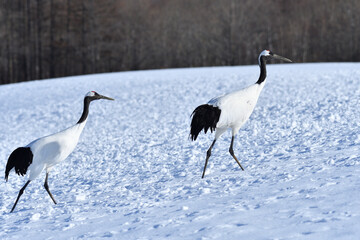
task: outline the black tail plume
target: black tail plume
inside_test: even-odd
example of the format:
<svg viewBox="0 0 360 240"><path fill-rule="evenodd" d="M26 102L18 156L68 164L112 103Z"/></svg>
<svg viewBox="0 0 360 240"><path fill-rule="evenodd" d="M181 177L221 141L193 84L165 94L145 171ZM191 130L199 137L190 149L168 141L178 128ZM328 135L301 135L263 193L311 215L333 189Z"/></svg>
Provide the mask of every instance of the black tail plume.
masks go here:
<svg viewBox="0 0 360 240"><path fill-rule="evenodd" d="M28 147L20 147L13 151L9 157L6 167L5 174L5 178L7 182L10 171L14 168L15 168L15 172L19 175L24 176L26 173L29 166L32 162L33 158L33 154L30 148Z"/></svg>
<svg viewBox="0 0 360 240"><path fill-rule="evenodd" d="M218 107L211 106L213 105L204 104L199 106L194 110L192 114L193 118L192 117L190 136L194 142L197 138L198 134L200 133L203 128L206 135L207 132L209 128L212 133L216 128L216 125L219 120L221 111Z"/></svg>

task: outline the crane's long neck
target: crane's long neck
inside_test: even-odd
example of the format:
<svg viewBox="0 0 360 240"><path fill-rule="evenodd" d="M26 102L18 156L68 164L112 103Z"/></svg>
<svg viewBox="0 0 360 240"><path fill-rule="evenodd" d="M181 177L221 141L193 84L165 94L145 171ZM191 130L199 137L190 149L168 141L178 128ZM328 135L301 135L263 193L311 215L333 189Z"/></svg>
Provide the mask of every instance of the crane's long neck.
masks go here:
<svg viewBox="0 0 360 240"><path fill-rule="evenodd" d="M258 81L255 83L259 84L263 83L265 81L266 77L266 62L264 58L265 57L260 57L259 61L260 71L260 75Z"/></svg>
<svg viewBox="0 0 360 240"><path fill-rule="evenodd" d="M78 122L76 123L79 124L83 122L87 119L89 111L89 106L91 101L90 98L86 97L84 99L84 105L83 112Z"/></svg>

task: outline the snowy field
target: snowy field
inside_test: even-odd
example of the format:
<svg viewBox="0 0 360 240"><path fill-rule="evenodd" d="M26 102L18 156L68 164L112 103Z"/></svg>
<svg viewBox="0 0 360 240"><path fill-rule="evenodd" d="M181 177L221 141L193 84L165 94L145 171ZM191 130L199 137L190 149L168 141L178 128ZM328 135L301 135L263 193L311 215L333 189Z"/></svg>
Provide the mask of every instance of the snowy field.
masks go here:
<svg viewBox="0 0 360 240"><path fill-rule="evenodd" d="M27 144L37 138L59 131L76 123L82 112L84 95L92 89L117 101L96 101L91 104L89 119L76 149L65 161L54 168L49 177L50 188L58 204L54 205L43 187L45 172L28 186L13 213L9 213L19 190L28 179L11 173L8 182L0 181L0 239L252 239L360 239L360 64L348 63L331 63L327 64L288 64L268 65L268 79L253 114L235 138L234 150L246 171L242 171L228 152L231 138L230 130L214 146L205 177L201 179L206 153L213 139L213 134L200 134L196 143L189 140L190 116L194 108L216 96L256 83L259 73L259 66L202 68L114 73L46 80L0 86L0 163L3 175L8 156L16 148Z"/></svg>

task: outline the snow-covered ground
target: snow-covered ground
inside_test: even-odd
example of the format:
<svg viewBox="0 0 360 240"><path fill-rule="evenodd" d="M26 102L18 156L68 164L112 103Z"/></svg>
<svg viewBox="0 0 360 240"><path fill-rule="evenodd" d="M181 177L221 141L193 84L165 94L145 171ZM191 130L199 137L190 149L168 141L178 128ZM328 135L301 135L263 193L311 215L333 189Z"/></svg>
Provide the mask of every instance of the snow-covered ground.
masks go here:
<svg viewBox="0 0 360 240"><path fill-rule="evenodd" d="M81 114L84 95L91 89L117 100L91 103L89 119L76 149L65 161L54 168L49 177L50 188L58 204L54 205L43 187L45 172L29 185L13 213L9 213L19 191L27 179L11 173L8 182L0 181L0 239L197 239L360 239L360 64L348 63L331 63L326 64L290 64L268 65L268 79L253 114L237 135L234 149L246 171L241 170L228 152L231 137L230 131L223 135L214 147L204 180L201 176L207 150L213 139L213 134L201 134L196 142L189 141L190 115L194 108L216 96L253 84L258 79L259 66L202 68L114 73L46 80L0 86L0 164L4 172L8 156L16 148L27 144L34 139L59 131L76 123Z"/></svg>

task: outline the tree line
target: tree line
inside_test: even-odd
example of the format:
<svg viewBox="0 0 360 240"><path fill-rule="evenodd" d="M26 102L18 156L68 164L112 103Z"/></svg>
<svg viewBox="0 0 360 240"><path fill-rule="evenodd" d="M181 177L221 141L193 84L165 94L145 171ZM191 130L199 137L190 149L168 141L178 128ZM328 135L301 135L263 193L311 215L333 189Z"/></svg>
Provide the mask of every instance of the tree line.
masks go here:
<svg viewBox="0 0 360 240"><path fill-rule="evenodd" d="M257 56L262 49L270 49L297 62L360 61L360 0L300 0L294 1L282 0L103 0L1 0L0 13L0 84L40 79L94 73L147 69L255 64Z"/></svg>

